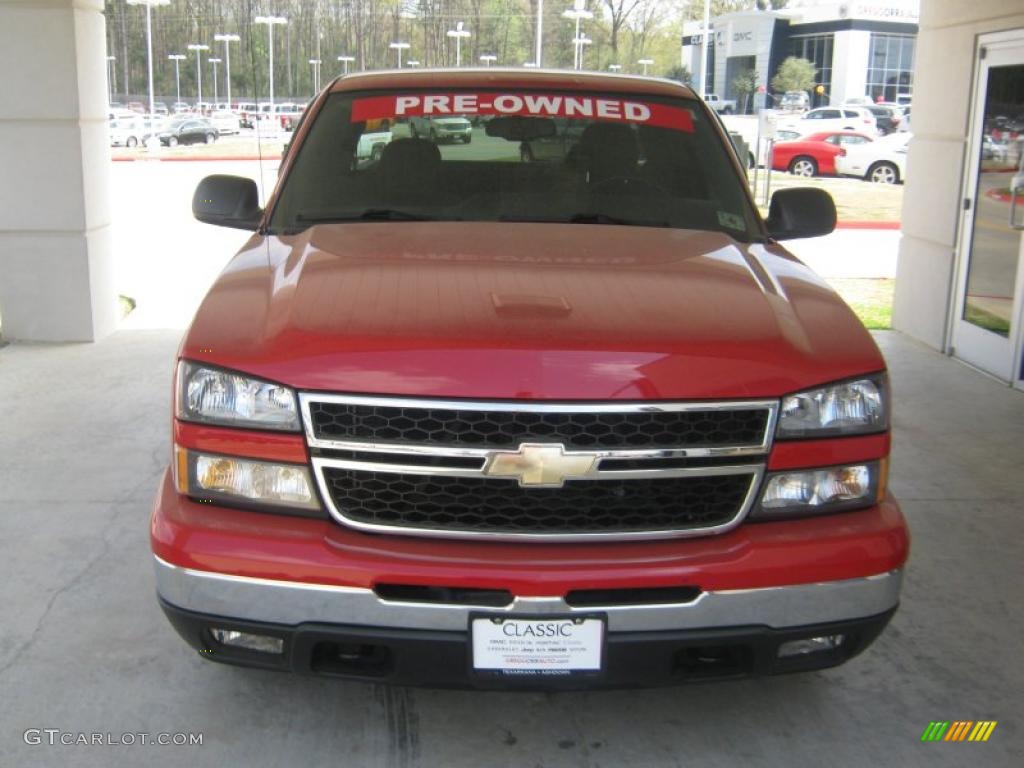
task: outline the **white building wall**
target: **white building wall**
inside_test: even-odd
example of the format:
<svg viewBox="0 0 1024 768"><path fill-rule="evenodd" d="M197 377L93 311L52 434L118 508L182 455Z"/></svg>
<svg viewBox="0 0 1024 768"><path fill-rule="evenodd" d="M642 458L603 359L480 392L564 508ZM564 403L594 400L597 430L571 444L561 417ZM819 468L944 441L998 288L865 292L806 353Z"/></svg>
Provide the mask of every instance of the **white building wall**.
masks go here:
<svg viewBox="0 0 1024 768"><path fill-rule="evenodd" d="M974 63L977 36L984 33L1024 28L1024 3L1019 0L928 0L922 3L914 73L914 104L911 122L914 132L908 155L908 174L902 212L902 236L898 262L893 318L894 327L938 349L948 348L947 327L952 305L958 231L966 153L968 118L974 79Z"/></svg>
<svg viewBox="0 0 1024 768"><path fill-rule="evenodd" d="M0 317L4 337L11 340L64 341L94 340L112 331L117 321L117 304L113 281L107 123L104 0L47 0L43 2L0 0L0 70L4 75L0 113Z"/></svg>

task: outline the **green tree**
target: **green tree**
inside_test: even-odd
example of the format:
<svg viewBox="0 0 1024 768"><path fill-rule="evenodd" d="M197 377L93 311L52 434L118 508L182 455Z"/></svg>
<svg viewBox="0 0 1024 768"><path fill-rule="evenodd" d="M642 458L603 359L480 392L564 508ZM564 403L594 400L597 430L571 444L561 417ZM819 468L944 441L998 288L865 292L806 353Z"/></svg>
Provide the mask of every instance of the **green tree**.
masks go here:
<svg viewBox="0 0 1024 768"><path fill-rule="evenodd" d="M731 84L734 92L742 98L742 104L738 111L744 115L747 111L750 97L756 90L757 86L758 74L756 70L751 69L742 72L734 77Z"/></svg>
<svg viewBox="0 0 1024 768"><path fill-rule="evenodd" d="M807 59L791 56L784 60L771 81L771 85L774 91L784 93L788 91L809 91L815 86L816 70L814 63Z"/></svg>
<svg viewBox="0 0 1024 768"><path fill-rule="evenodd" d="M684 65L675 65L667 70L664 75L665 78L676 81L688 86L693 86L692 74L688 67Z"/></svg>

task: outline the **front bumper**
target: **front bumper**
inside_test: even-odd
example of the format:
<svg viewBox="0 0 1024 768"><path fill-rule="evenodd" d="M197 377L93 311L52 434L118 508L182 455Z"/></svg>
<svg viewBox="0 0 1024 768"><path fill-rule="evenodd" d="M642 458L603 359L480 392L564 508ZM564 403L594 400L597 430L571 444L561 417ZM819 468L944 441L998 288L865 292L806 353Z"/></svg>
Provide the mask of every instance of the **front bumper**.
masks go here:
<svg viewBox="0 0 1024 768"><path fill-rule="evenodd" d="M652 632L608 632L602 672L580 676L511 677L478 674L471 669L468 630L448 631L385 628L308 622L292 626L232 619L185 611L161 600L161 607L178 632L203 658L230 664L398 685L516 689L579 689L660 686L702 681L807 671L839 665L864 650L884 628L896 608L874 616L787 629L752 626ZM281 638L284 646L280 654L262 653L219 644L209 631L212 627ZM789 641L840 633L844 640L836 649L779 659L778 647Z"/></svg>
<svg viewBox="0 0 1024 768"><path fill-rule="evenodd" d="M275 515L195 503L177 494L168 475L159 492L151 523L157 590L164 610L181 635L206 658L231 663L406 684L551 687L643 685L815 669L840 664L865 648L885 625L897 605L909 541L905 523L892 497L874 508L820 518L742 525L726 534L686 540L592 544L532 544L434 540L362 533L326 520ZM607 623L607 663L600 678L488 679L470 672L468 641L469 616L482 612L497 616L564 616L600 613ZM498 608L435 596L411 600L384 589L389 585L450 589L505 590L512 597ZM214 627L282 638L284 653L272 656L218 644L209 630ZM845 634L838 649L778 659L778 646L789 639ZM674 602L629 601L630 590L686 586L692 593ZM580 606L568 597L573 590L605 591L600 600Z"/></svg>

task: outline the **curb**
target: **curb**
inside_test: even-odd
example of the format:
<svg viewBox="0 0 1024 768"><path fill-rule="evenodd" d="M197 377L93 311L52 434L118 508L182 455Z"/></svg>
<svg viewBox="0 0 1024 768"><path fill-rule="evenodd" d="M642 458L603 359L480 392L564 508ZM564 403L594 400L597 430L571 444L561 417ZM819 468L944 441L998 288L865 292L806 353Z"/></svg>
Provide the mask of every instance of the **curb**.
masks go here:
<svg viewBox="0 0 1024 768"><path fill-rule="evenodd" d="M270 154L262 157L258 155L234 156L207 156L151 157L146 156L134 157L114 156L110 159L114 162L219 162L242 161L279 160L279 156L275 154Z"/></svg>
<svg viewBox="0 0 1024 768"><path fill-rule="evenodd" d="M876 221L854 220L837 221L836 229L869 230L887 230L889 231L901 229L901 221Z"/></svg>
<svg viewBox="0 0 1024 768"><path fill-rule="evenodd" d="M1007 203L1011 202L1011 196L1009 187L1002 189L991 189L985 192L985 196L996 201ZM1018 202L1024 202L1024 193L1018 192L1017 197Z"/></svg>

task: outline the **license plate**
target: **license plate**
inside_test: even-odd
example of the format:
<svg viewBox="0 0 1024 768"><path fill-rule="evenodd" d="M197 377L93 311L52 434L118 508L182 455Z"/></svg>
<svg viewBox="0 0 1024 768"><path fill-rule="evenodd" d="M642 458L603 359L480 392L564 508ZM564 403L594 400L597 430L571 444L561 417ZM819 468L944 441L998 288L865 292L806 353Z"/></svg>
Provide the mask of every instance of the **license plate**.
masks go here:
<svg viewBox="0 0 1024 768"><path fill-rule="evenodd" d="M473 669L478 672L517 676L573 675L600 672L602 667L605 632L605 620L597 617L545 617L541 618L477 617L471 619L472 655Z"/></svg>

